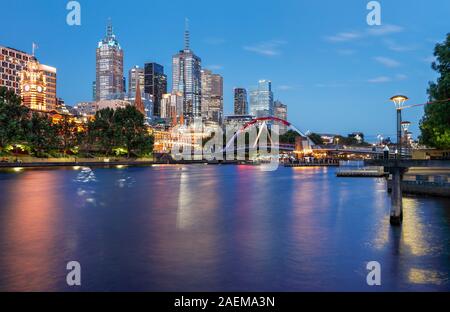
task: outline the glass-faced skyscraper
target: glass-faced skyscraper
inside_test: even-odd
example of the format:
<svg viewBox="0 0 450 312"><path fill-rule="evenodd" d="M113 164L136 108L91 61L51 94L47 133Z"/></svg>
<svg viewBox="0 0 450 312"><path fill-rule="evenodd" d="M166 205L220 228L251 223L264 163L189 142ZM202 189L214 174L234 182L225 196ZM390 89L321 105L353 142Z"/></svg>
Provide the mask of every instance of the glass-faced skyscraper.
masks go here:
<svg viewBox="0 0 450 312"><path fill-rule="evenodd" d="M112 98L125 93L123 70L123 51L118 42L113 32L112 24L109 21L107 28L107 32L105 38L99 42L96 52L96 100L98 101Z"/></svg>
<svg viewBox="0 0 450 312"><path fill-rule="evenodd" d="M144 68L140 68L139 66L135 66L129 70L128 79L128 92L129 96L135 96L136 92L137 86L139 83L139 88L141 92L141 94L144 90L144 85L145 79L144 72Z"/></svg>
<svg viewBox="0 0 450 312"><path fill-rule="evenodd" d="M164 68L162 65L155 63L146 63L144 67L144 86L144 91L145 93L153 96L154 106L154 115L161 117L161 101L163 94L167 94L167 77L164 73Z"/></svg>
<svg viewBox="0 0 450 312"><path fill-rule="evenodd" d="M186 26L185 35L185 48L173 56L172 64L173 92L181 92L184 98L184 110L186 118L190 119L201 116L201 59L193 53L193 52L190 48L189 40L190 42L189 31Z"/></svg>
<svg viewBox="0 0 450 312"><path fill-rule="evenodd" d="M248 105L247 92L245 88L235 88L234 91L234 114L237 115L247 115L248 113Z"/></svg>
<svg viewBox="0 0 450 312"><path fill-rule="evenodd" d="M262 117L273 116L274 106L273 99L273 94L272 90L271 81L265 80L260 80L257 88L253 89L250 94L250 114L256 117Z"/></svg>

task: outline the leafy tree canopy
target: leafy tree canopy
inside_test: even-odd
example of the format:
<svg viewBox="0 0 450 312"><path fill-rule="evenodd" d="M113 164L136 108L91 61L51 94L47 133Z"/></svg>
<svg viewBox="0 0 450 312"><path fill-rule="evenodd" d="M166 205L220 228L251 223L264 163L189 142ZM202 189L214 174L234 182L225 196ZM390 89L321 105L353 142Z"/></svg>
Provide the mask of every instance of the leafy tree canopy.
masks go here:
<svg viewBox="0 0 450 312"><path fill-rule="evenodd" d="M430 82L428 90L429 102L436 102L425 106L425 114L420 124L421 134L420 139L421 143L431 147L442 149L450 149L450 101L447 100L450 98L450 32L444 42L436 45L434 52L434 56L436 57L436 61L432 63L432 67L439 75L436 82Z"/></svg>

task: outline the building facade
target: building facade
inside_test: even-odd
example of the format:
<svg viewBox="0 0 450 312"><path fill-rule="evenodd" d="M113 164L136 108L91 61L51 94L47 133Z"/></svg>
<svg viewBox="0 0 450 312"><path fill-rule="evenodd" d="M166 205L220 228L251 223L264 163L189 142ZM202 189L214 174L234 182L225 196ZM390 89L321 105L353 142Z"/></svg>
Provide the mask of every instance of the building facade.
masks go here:
<svg viewBox="0 0 450 312"><path fill-rule="evenodd" d="M128 92L129 96L134 96L136 93L136 89L138 82L139 84L139 89L142 91L140 92L144 91L145 79L144 68L140 68L138 65L135 66L129 70L128 77Z"/></svg>
<svg viewBox="0 0 450 312"><path fill-rule="evenodd" d="M184 111L185 117L191 121L196 117L201 117L201 59L197 56L194 53L190 48L189 42L190 38L189 32L186 28L185 35L185 48L172 57L172 64L173 92L179 92L183 95L184 101Z"/></svg>
<svg viewBox="0 0 450 312"><path fill-rule="evenodd" d="M118 94L124 94L125 90L125 86L123 72L123 51L113 32L113 28L111 23L108 24L105 38L99 42L96 52L96 81L95 85L96 97L96 101L104 100L114 98Z"/></svg>
<svg viewBox="0 0 450 312"><path fill-rule="evenodd" d="M202 117L207 121L211 121L222 125L223 119L223 78L221 75L212 73L212 71L206 69L201 71L201 80L202 90L201 107Z"/></svg>
<svg viewBox="0 0 450 312"><path fill-rule="evenodd" d="M0 46L0 86L6 87L9 90L13 90L16 94L20 94L20 84L21 74L22 70L26 69L28 62L35 58L27 53L22 51L7 47Z"/></svg>
<svg viewBox="0 0 450 312"><path fill-rule="evenodd" d="M46 110L50 111L51 110L58 110L57 85L57 69L53 67L41 64L39 64L39 69L45 77L45 81L46 85L45 88L46 100L45 98L46 104Z"/></svg>
<svg viewBox="0 0 450 312"><path fill-rule="evenodd" d="M247 115L248 113L248 105L247 90L244 88L235 88L234 91L234 115Z"/></svg>
<svg viewBox="0 0 450 312"><path fill-rule="evenodd" d="M169 94L164 94L161 100L161 118L166 120L167 123L173 125L183 123L183 119L184 113L183 109L184 105L183 97L181 93L175 93Z"/></svg>
<svg viewBox="0 0 450 312"><path fill-rule="evenodd" d="M262 117L273 116L274 107L273 98L272 86L271 81L265 80L260 80L257 87L252 90L250 94L250 114L256 117Z"/></svg>
<svg viewBox="0 0 450 312"><path fill-rule="evenodd" d="M26 68L21 71L20 78L20 95L22 99L22 104L28 107L33 110L43 111L47 111L46 102L46 76L40 69L40 64L35 60L30 60L27 64Z"/></svg>
<svg viewBox="0 0 450 312"><path fill-rule="evenodd" d="M76 111L79 116L94 116L97 110L97 102L79 102L81 103L77 103L74 107L75 112Z"/></svg>
<svg viewBox="0 0 450 312"><path fill-rule="evenodd" d="M224 122L225 127L230 127L236 129L236 131L244 126L253 120L253 116L249 115L231 115L225 117Z"/></svg>
<svg viewBox="0 0 450 312"><path fill-rule="evenodd" d="M154 115L160 117L161 113L161 101L163 94L167 94L167 77L164 73L164 68L162 65L152 62L154 63L146 63L144 66L144 93L151 95L153 97L154 107Z"/></svg>
<svg viewBox="0 0 450 312"><path fill-rule="evenodd" d="M284 104L280 101L275 101L274 104L274 117L276 117L283 120L287 120L288 116L287 115L287 105ZM287 126L283 124L279 126L280 134L284 134L287 130Z"/></svg>

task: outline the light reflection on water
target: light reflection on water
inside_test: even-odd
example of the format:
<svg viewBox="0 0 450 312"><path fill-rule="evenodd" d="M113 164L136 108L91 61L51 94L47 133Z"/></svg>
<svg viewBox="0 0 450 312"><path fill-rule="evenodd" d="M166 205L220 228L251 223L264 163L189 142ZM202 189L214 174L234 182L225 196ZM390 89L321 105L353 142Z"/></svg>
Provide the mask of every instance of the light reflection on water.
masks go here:
<svg viewBox="0 0 450 312"><path fill-rule="evenodd" d="M389 226L389 199L383 179L338 179L333 168L281 168L275 172L265 172L251 166L155 166L151 167L91 168L73 168L69 170L26 170L15 173L0 173L0 290L70 290L65 284L65 264L76 259L83 267L83 290L184 290L188 291L257 290L374 290L365 285L367 271L364 265L369 261L380 261L382 268L382 290L449 290L450 252L450 205L447 199L419 197L404 197L404 223L402 229Z"/></svg>

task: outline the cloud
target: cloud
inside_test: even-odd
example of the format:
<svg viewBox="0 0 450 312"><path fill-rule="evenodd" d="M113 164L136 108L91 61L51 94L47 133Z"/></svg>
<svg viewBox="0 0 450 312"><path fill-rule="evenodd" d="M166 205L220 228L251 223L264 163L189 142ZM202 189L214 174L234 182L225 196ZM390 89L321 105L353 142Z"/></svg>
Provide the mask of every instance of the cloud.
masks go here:
<svg viewBox="0 0 450 312"><path fill-rule="evenodd" d="M272 57L272 56L276 56L281 54L280 47L285 44L287 43L287 42L279 40L274 40L270 41L262 42L260 43L255 45L245 46L243 48L244 50L256 53L262 55Z"/></svg>
<svg viewBox="0 0 450 312"><path fill-rule="evenodd" d="M380 77L376 77L368 80L369 83L384 83L392 81L393 80L389 77L385 76L378 76Z"/></svg>
<svg viewBox="0 0 450 312"><path fill-rule="evenodd" d="M282 91L288 91L294 89L294 87L289 85L281 85L279 86L275 89Z"/></svg>
<svg viewBox="0 0 450 312"><path fill-rule="evenodd" d="M353 32L342 32L335 35L326 37L326 40L337 43L338 42L344 42L351 41L357 39L361 37L361 34L357 32L351 31Z"/></svg>
<svg viewBox="0 0 450 312"><path fill-rule="evenodd" d="M390 82L394 80L398 81L402 81L408 79L408 76L404 74L398 74L394 76L395 79L392 78L387 76L381 76L373 78L368 80L369 83L385 83Z"/></svg>
<svg viewBox="0 0 450 312"><path fill-rule="evenodd" d="M423 61L427 63L428 63L432 64L431 63L436 61L436 57L432 56L430 56L423 59Z"/></svg>
<svg viewBox="0 0 450 312"><path fill-rule="evenodd" d="M399 67L401 64L397 61L390 58L384 57L378 56L380 57L375 57L374 60L383 65L389 68L392 68Z"/></svg>
<svg viewBox="0 0 450 312"><path fill-rule="evenodd" d="M394 33L404 32L404 28L397 25L387 24L385 25L377 26L373 26L367 30L367 32L369 35L376 36L382 36Z"/></svg>
<svg viewBox="0 0 450 312"><path fill-rule="evenodd" d="M219 64L213 64L205 66L205 68L209 69L210 70L220 70L224 68L224 66Z"/></svg>
<svg viewBox="0 0 450 312"><path fill-rule="evenodd" d="M365 31L359 32L361 31L353 31L341 32L334 35L325 37L326 40L330 42L336 43L353 41L355 40L372 36L383 36L395 33L403 32L404 28L400 26L387 24L388 25L377 26L373 26Z"/></svg>
<svg viewBox="0 0 450 312"><path fill-rule="evenodd" d="M384 42L387 46L389 50L396 52L402 52L413 51L417 49L417 46L411 45L400 44L394 40L390 39L385 39Z"/></svg>

